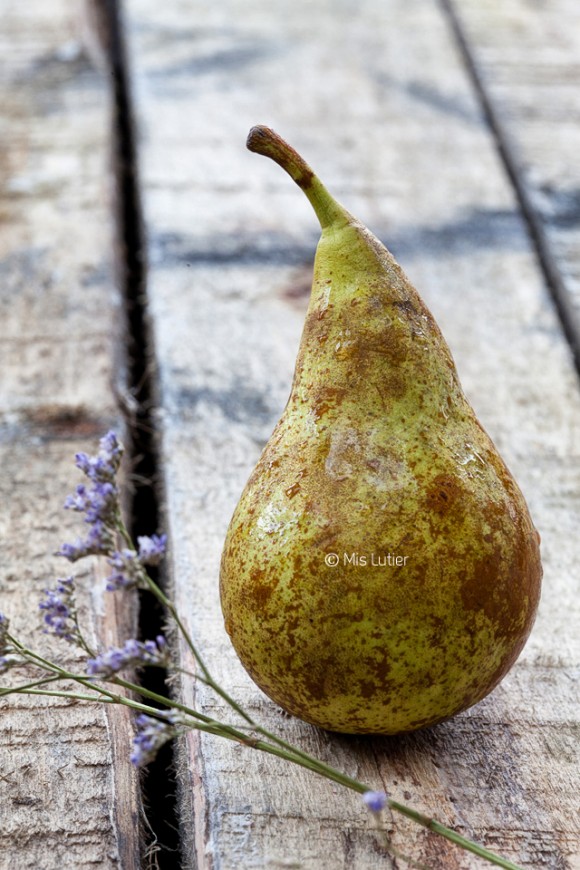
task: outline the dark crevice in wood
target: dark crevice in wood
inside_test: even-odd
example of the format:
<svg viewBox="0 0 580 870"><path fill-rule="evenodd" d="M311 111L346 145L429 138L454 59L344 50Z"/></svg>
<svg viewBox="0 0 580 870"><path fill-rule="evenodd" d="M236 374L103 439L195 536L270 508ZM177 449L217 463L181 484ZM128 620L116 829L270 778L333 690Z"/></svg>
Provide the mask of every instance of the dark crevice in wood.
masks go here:
<svg viewBox="0 0 580 870"><path fill-rule="evenodd" d="M480 104L482 113L493 135L499 155L512 185L543 275L558 314L564 334L570 346L577 371L580 375L580 319L574 307L560 270L554 257L544 224L533 203L517 153L517 147L512 144L511 138L494 106L453 0L440 0L441 6L448 20Z"/></svg>
<svg viewBox="0 0 580 870"><path fill-rule="evenodd" d="M138 167L129 72L124 40L122 0L106 0L101 7L113 97L113 136L116 212L117 271L123 302L124 321L126 390L128 401L124 402L132 484L130 498L130 528L133 538L158 532L161 518L161 487L155 418L157 387L153 340L148 313L146 277L146 246L140 198ZM141 782L143 803L153 841L148 844L143 860L143 867L174 868L178 863L179 841L173 746L168 743L159 753L156 760L143 771ZM165 614L150 593L140 593L139 631L142 639L152 639L163 632ZM166 694L166 672L157 667L141 671L141 683L154 692Z"/></svg>

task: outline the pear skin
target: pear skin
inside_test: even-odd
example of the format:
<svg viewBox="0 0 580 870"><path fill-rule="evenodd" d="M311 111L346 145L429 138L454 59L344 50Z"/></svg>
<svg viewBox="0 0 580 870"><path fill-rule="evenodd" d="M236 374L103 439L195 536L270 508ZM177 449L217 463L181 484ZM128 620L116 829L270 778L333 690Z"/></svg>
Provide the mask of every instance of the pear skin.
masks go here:
<svg viewBox="0 0 580 870"><path fill-rule="evenodd" d="M322 233L316 254L313 285L289 401L246 486L229 526L221 563L220 592L226 628L242 664L265 693L288 712L321 728L348 733L395 734L433 725L475 704L496 686L516 660L531 630L538 604L542 572L537 534L520 490L465 397L448 347L433 317L390 253L374 235L337 203L299 155L272 130L258 126L249 133L248 148L276 160L304 190L320 221Z"/></svg>

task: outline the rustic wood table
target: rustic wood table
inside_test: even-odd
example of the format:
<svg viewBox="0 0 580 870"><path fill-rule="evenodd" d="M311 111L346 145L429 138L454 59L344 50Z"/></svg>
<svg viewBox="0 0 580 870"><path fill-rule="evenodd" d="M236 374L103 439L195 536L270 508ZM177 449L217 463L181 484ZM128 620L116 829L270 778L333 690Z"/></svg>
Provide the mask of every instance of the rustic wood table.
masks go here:
<svg viewBox="0 0 580 870"><path fill-rule="evenodd" d="M358 0L278 0L163 0L92 0L0 0L1 214L0 607L24 639L38 630L37 599L66 567L52 554L77 528L76 518L60 509L77 479L71 458L76 450L91 451L110 426L123 432L133 454L128 469L135 529L166 528L172 542L164 579L218 679L268 726L335 766L492 848L526 868L580 869L579 760L580 386L580 4L571 0ZM244 150L245 135L255 122L272 125L298 147L336 195L388 245L429 304L451 346L466 393L519 481L542 537L545 588L535 628L517 665L490 697L448 723L400 738L364 739L327 734L284 715L253 685L239 664L223 629L217 583L221 546L236 499L286 401L305 308L318 229L307 202L278 168ZM143 779L128 762L132 723L123 712L60 700L10 696L0 703L0 869L159 867L368 869L405 866L383 852L359 796L248 748L195 733ZM108 645L137 631L137 603L130 595L102 593L103 568L95 562L83 572L79 605L92 633ZM488 865L399 816L387 819L394 846L428 868L474 868ZM194 702L210 716L223 714L222 705L198 685ZM41 649L54 652L63 645L40 634ZM143 603L142 631L155 624ZM194 687L184 681L183 696L193 701Z"/></svg>

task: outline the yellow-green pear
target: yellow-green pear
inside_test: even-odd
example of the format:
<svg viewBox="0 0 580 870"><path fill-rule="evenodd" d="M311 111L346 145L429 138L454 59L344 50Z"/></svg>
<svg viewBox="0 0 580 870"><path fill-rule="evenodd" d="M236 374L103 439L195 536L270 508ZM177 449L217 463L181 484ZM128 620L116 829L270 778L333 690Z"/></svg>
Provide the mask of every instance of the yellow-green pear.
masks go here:
<svg viewBox="0 0 580 870"><path fill-rule="evenodd" d="M351 733L395 734L435 724L476 703L494 688L517 658L531 629L539 600L541 574L539 540L522 493L465 398L448 347L434 319L388 250L332 197L301 157L271 129L256 126L250 133L247 147L278 162L304 191L323 227L317 251L312 292L288 403L245 488L230 524L222 556L220 590L226 629L243 664L256 683L285 710L322 728Z"/></svg>

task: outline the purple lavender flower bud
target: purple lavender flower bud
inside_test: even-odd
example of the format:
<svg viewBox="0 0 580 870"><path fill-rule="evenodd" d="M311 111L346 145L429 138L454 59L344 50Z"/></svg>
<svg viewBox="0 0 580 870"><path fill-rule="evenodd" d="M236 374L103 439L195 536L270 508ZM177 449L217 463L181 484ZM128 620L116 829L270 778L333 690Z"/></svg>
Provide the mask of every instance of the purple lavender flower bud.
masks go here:
<svg viewBox="0 0 580 870"><path fill-rule="evenodd" d="M77 467L84 473L88 476L90 476L92 461L91 457L87 453L83 452L79 452L75 454L75 462Z"/></svg>
<svg viewBox="0 0 580 870"><path fill-rule="evenodd" d="M123 550L114 552L107 560L115 570L106 580L106 590L111 591L139 586L142 573L136 550L124 549Z"/></svg>
<svg viewBox="0 0 580 870"><path fill-rule="evenodd" d="M166 667L169 663L169 651L164 637L158 636L154 642L150 640L143 642L132 639L127 640L122 648L112 648L87 662L87 673L91 676L109 678L123 669L130 666L161 666Z"/></svg>
<svg viewBox="0 0 580 870"><path fill-rule="evenodd" d="M112 533L103 522L99 520L92 524L86 539L87 544L90 552L97 554L107 554L111 552L114 541Z"/></svg>
<svg viewBox="0 0 580 870"><path fill-rule="evenodd" d="M68 509L76 511L85 511L87 504L87 494L86 485L81 484L76 487L75 494L67 496L64 505L65 509Z"/></svg>
<svg viewBox="0 0 580 870"><path fill-rule="evenodd" d="M139 549L139 559L142 565L157 565L165 553L167 541L167 535L163 535L141 536L137 538Z"/></svg>
<svg viewBox="0 0 580 870"><path fill-rule="evenodd" d="M105 523L113 521L116 513L118 497L118 491L115 485L109 482L96 482L87 494L84 509L86 513L86 522L93 523L100 521Z"/></svg>
<svg viewBox="0 0 580 870"><path fill-rule="evenodd" d="M114 524L118 508L118 489L112 482L96 480L90 489L81 484L77 487L74 495L69 495L64 504L64 508L86 513L86 522L92 524L100 521L106 524Z"/></svg>
<svg viewBox="0 0 580 870"><path fill-rule="evenodd" d="M84 550L84 542L79 538L74 544L64 543L56 553L56 554L64 557L71 562L73 562L83 557L86 553Z"/></svg>
<svg viewBox="0 0 580 870"><path fill-rule="evenodd" d="M362 796L362 800L370 811L374 813L379 813L388 805L388 797L386 793L377 791L367 791Z"/></svg>
<svg viewBox="0 0 580 870"><path fill-rule="evenodd" d="M133 748L130 759L135 766L140 767L153 761L159 749L176 734L176 729L169 724L144 714L139 714L136 718L137 731L133 740Z"/></svg>
<svg viewBox="0 0 580 870"><path fill-rule="evenodd" d="M69 577L65 579L58 579L55 589L45 589L45 599L39 603L40 610L44 612L45 633L51 633L72 643L78 643L80 639L77 623L77 618L74 594L74 577Z"/></svg>
<svg viewBox="0 0 580 870"><path fill-rule="evenodd" d="M122 455L124 450L123 446L118 440L116 433L111 429L106 435L101 438L99 443L100 451L100 455L108 461L110 465L115 466L115 471L119 467Z"/></svg>
<svg viewBox="0 0 580 870"><path fill-rule="evenodd" d="M73 544L65 543L56 554L67 558L70 562L74 562L88 555L108 555L111 551L114 545L113 536L111 532L101 520L97 520L92 526L87 537L84 539L78 538Z"/></svg>
<svg viewBox="0 0 580 870"><path fill-rule="evenodd" d="M95 482L112 482L118 470L123 452L123 448L114 432L110 431L99 441L99 454L93 457L84 452L80 452L75 455L76 466L88 477Z"/></svg>

